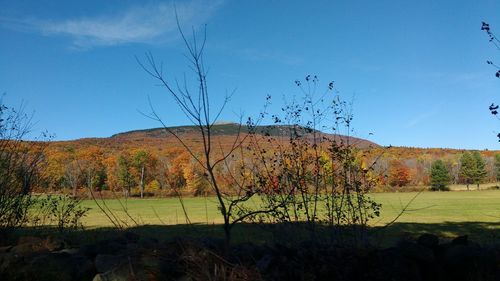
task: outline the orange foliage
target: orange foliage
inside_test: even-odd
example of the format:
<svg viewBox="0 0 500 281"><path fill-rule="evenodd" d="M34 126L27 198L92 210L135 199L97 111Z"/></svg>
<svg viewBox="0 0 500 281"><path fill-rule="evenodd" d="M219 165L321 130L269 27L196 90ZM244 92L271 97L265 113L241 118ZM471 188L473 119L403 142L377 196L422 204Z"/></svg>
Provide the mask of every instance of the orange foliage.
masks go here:
<svg viewBox="0 0 500 281"><path fill-rule="evenodd" d="M389 172L389 183L391 186L402 187L408 185L410 182L410 172L409 168L404 165L401 161L397 160L393 160L390 167Z"/></svg>
<svg viewBox="0 0 500 281"><path fill-rule="evenodd" d="M106 186L111 189L116 190L121 188L117 176L117 159L119 154L128 154L132 159L136 152L143 150L148 154L144 184L159 187L163 190L169 191L178 190L201 190L204 184L204 176L198 163L194 163L190 154L171 136L160 133L143 132L139 131L115 136L110 138L93 138L51 143L45 152L47 163L43 171L46 179L43 188L58 189L68 186L67 174L68 170L78 170L78 186L82 187L90 185L94 188L101 188ZM456 162L463 150L434 148L393 147L386 148L376 146L372 148L361 147L355 159L369 174L370 178L379 185L405 186L409 184L424 185L429 183L429 168L432 161L443 158L450 163L451 167L456 167ZM231 163L216 171L218 179L226 189L230 189L234 184L235 176L238 180L247 179L244 185L253 185L251 170L240 169L240 165L246 165L254 152L245 150L238 157L230 159ZM182 140L191 148L194 153L201 153L202 145L197 134L187 131L181 133ZM213 140L217 145L216 153L220 150L228 150L234 140L234 136L228 135L216 135ZM268 144L269 138L265 136L258 136L259 146L267 151L264 155L273 155L273 145ZM279 186L279 179L267 179L270 188ZM498 151L481 151L482 157L493 157ZM137 180L140 176L141 170L134 167L131 172ZM371 168L374 161L378 162L375 168ZM306 152L302 157L311 158ZM337 167L325 167L326 171Z"/></svg>

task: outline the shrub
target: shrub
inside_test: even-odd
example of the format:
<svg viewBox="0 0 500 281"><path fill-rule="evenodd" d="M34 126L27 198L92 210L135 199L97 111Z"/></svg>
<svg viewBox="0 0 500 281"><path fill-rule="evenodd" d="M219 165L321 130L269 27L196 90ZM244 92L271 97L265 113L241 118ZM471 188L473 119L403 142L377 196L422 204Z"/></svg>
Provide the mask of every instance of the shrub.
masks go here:
<svg viewBox="0 0 500 281"><path fill-rule="evenodd" d="M26 222L28 211L32 203L30 196L32 187L36 184L39 179L39 168L42 162L44 149L47 145L43 142L31 141L24 141L31 133L32 122L31 124L32 117L25 114L23 105L18 109L9 108L3 104L0 99L0 227L16 227L21 225ZM43 133L41 137L46 137Z"/></svg>
<svg viewBox="0 0 500 281"><path fill-rule="evenodd" d="M68 229L75 230L83 227L81 220L91 208L83 207L81 205L81 199L70 197L66 195L49 195L47 196L34 198L29 219L31 224L35 226L51 226L56 225L59 231L62 232Z"/></svg>
<svg viewBox="0 0 500 281"><path fill-rule="evenodd" d="M335 234L347 229L355 230L355 235L349 236L350 242L356 243L365 241L366 227L369 220L379 215L381 206L369 197L368 193L375 185L375 177L371 174L373 165L367 164L368 160L363 158L362 153L357 149L348 135L340 135L341 129L350 134L352 117L349 104L336 97L329 103L325 102L327 94L318 98L310 89L317 89L317 76L306 76L304 88L301 81L295 81L304 94L300 103L293 101L282 109L284 116L273 115L273 120L278 127L271 125L270 130L279 131L278 136L272 132L265 133L263 138L260 134L253 134L249 150L254 152L256 159L252 162L257 164L251 175L253 182L263 199L264 209L273 210L257 218L261 221L268 221L282 223L291 223L298 226L305 224L314 242L317 229L326 226ZM324 134L320 129L330 129L334 134ZM340 242L338 235L332 235L333 242ZM334 91L332 82L326 92ZM333 123L323 124L332 119Z"/></svg>
<svg viewBox="0 0 500 281"><path fill-rule="evenodd" d="M159 191L160 191L161 188L159 182L157 180L153 180L147 184L145 188L145 191L148 193L155 193Z"/></svg>

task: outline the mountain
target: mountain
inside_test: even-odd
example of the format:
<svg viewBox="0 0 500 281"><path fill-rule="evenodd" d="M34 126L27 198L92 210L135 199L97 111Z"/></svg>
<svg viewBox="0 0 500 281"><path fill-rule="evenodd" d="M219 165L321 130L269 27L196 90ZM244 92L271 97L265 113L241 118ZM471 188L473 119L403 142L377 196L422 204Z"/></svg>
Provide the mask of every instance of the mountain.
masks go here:
<svg viewBox="0 0 500 281"><path fill-rule="evenodd" d="M255 133L270 137L285 136L290 136L295 133L304 136L311 136L315 133L320 137L334 138L333 137L339 138L345 141L349 138L349 142L353 145L360 148L379 147L379 145L368 140L359 138L335 135L326 133L316 130L309 130L303 127L297 127L282 125L263 125L254 127L253 129ZM172 135L164 128L150 128L152 129L133 130L112 135L109 139L120 141L140 141L156 139L165 139L172 138ZM250 131L246 125L240 125L236 123L226 123L222 124L214 124L211 131L214 138L226 136L235 136L239 133L245 134ZM197 126L177 126L167 128L180 136L191 138L195 138L199 132Z"/></svg>

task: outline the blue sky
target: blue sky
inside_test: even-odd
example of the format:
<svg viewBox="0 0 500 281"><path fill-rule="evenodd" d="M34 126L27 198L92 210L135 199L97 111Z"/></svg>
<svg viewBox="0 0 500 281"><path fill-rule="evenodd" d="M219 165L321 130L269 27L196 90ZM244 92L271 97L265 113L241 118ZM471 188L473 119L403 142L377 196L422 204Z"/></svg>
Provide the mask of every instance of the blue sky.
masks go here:
<svg viewBox="0 0 500 281"><path fill-rule="evenodd" d="M485 149L500 149L495 135L500 129L500 122L490 115L487 108L491 102L500 102L500 80L494 77L495 70L486 64L486 60L500 61L500 54L480 29L481 21L486 21L500 33L500 1L437 1L433 0L393 1L178 1L176 5L182 26L189 30L207 25L206 63L210 68L208 79L214 104L220 103L226 91L237 90L222 119L235 120L240 112L253 116L259 112L267 94L272 95L274 100L271 110L279 109L281 98L299 94L293 82L310 74L317 74L325 87L329 81L335 80L337 88L345 99L354 101L354 126L357 137L366 137L382 145L393 145ZM17 105L24 101L35 114L38 129L46 129L62 140L86 137L104 137L127 130L155 127L159 124L142 116L139 111L149 112L147 95L151 96L154 106L168 125L179 125L188 123L165 91L138 66L135 58L150 50L159 61L163 61L166 74L170 77L180 77L190 71L184 56L185 50L176 28L172 1L0 1L0 92L6 93L4 100L10 105Z"/></svg>

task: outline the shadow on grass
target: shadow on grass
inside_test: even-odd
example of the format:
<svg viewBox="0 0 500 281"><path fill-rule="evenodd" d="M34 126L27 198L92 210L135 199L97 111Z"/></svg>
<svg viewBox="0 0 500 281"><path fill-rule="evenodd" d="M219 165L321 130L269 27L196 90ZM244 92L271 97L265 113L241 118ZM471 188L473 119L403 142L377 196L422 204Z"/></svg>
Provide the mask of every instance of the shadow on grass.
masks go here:
<svg viewBox="0 0 500 281"><path fill-rule="evenodd" d="M403 238L416 237L425 233L435 234L444 240L467 234L471 240L485 244L500 244L500 222L446 222L429 224L421 223L395 223L387 227L375 227L367 229L372 245L384 247L392 245ZM234 227L232 240L235 244L249 242L258 244L275 242L282 243L290 243L303 241L311 238L306 224L240 224ZM178 238L202 238L209 237L222 239L224 234L221 225L193 224L189 225L181 224L177 225L142 225L128 228L127 230L138 234L144 237L154 238L163 241ZM61 234L73 243L78 244L91 243L105 239L110 239L123 235L123 230L108 227L104 228L85 229L76 231L67 231ZM36 236L61 235L55 227L25 227L16 229L0 229L0 246L14 243L20 236ZM325 227L317 229L318 239L326 239L337 234Z"/></svg>
<svg viewBox="0 0 500 281"><path fill-rule="evenodd" d="M396 223L386 228L373 228L371 229L373 239L379 244L384 245L389 245L400 240L402 237L416 237L426 233L437 235L443 240L453 239L458 236L468 235L471 240L485 244L493 244L500 243L500 221L498 222L455 222L433 223L408 223L406 222Z"/></svg>

